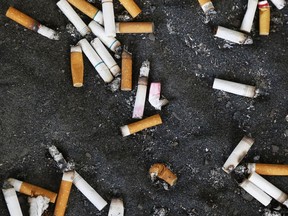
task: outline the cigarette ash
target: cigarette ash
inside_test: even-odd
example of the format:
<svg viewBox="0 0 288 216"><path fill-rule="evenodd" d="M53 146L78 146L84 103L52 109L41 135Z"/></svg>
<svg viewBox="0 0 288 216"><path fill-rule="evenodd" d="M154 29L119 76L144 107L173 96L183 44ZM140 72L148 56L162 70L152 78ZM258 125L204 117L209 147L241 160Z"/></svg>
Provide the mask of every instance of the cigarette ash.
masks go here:
<svg viewBox="0 0 288 216"><path fill-rule="evenodd" d="M153 207L153 211L151 215L152 216L168 216L169 212L169 209L161 207L157 207L155 206Z"/></svg>
<svg viewBox="0 0 288 216"><path fill-rule="evenodd" d="M120 80L121 82L120 77L115 78L109 85L109 89L110 87L111 92L117 92L115 91L119 90L120 84Z"/></svg>
<svg viewBox="0 0 288 216"><path fill-rule="evenodd" d="M118 15L117 19L118 17L118 21L126 22L130 21L134 20L133 19L129 14L127 11L123 11L123 13L119 15Z"/></svg>
<svg viewBox="0 0 288 216"><path fill-rule="evenodd" d="M282 214L276 211L273 211L268 209L264 209L264 211L263 216L281 216Z"/></svg>
<svg viewBox="0 0 288 216"><path fill-rule="evenodd" d="M125 99L125 101L129 108L130 107L134 105L134 103L133 105L134 100L133 96L131 96L127 99ZM135 95L135 91L131 94Z"/></svg>
<svg viewBox="0 0 288 216"><path fill-rule="evenodd" d="M140 69L140 76L148 77L150 69L150 62L147 60L145 60L142 64L141 68Z"/></svg>
<svg viewBox="0 0 288 216"><path fill-rule="evenodd" d="M78 40L79 39L82 37L81 35L74 26L70 23L66 25L67 34L68 33L69 33L71 37L72 37Z"/></svg>
<svg viewBox="0 0 288 216"><path fill-rule="evenodd" d="M176 28L173 26L172 21L173 20L169 19L167 20L167 24L166 24L169 34L176 34Z"/></svg>
<svg viewBox="0 0 288 216"><path fill-rule="evenodd" d="M225 186L224 181L225 178L227 178L227 176L225 176L225 174L222 170L221 168L217 168L210 170L209 177L207 180L211 185L212 187L216 189L220 189L224 187Z"/></svg>
<svg viewBox="0 0 288 216"><path fill-rule="evenodd" d="M211 51L209 50L205 44L201 43L199 43L199 44L195 42L195 38L194 40L190 34L188 34L184 37L184 41L186 45L187 46L192 49L195 53L197 55L202 55L206 57L209 57L211 55Z"/></svg>
<svg viewBox="0 0 288 216"><path fill-rule="evenodd" d="M75 169L75 165L73 161L71 161L67 162L64 158L62 154L62 153L59 152L56 146L53 145L48 148L50 154L57 164L58 167L62 172L67 171L73 170Z"/></svg>

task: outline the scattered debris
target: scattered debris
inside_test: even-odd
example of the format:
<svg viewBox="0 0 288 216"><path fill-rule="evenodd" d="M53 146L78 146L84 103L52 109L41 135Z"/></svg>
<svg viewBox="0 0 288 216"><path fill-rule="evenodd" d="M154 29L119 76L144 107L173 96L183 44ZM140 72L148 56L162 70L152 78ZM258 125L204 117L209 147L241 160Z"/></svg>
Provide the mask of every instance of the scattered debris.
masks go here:
<svg viewBox="0 0 288 216"><path fill-rule="evenodd" d="M118 91L120 87L120 81L121 83L120 77L118 77L114 79L109 85L111 91L114 92Z"/></svg>
<svg viewBox="0 0 288 216"><path fill-rule="evenodd" d="M158 208L154 207L153 210L153 212L151 216L168 216L169 210L165 208L162 207Z"/></svg>
<svg viewBox="0 0 288 216"><path fill-rule="evenodd" d="M155 163L157 164L153 164L149 170L150 178L151 176L152 181L154 181L156 177L157 177L163 180L169 184L171 186L175 185L175 184L177 180L177 176L169 169L163 164L159 163Z"/></svg>

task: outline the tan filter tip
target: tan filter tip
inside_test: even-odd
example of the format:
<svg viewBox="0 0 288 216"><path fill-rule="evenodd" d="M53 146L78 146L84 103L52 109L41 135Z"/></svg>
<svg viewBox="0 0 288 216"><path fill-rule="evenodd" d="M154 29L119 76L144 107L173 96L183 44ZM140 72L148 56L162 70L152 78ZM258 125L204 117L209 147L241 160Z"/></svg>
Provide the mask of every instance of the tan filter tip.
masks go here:
<svg viewBox="0 0 288 216"><path fill-rule="evenodd" d="M141 9L139 7L135 2L134 0L119 0L120 2L123 6L133 18L134 18L140 14L141 13Z"/></svg>
<svg viewBox="0 0 288 216"><path fill-rule="evenodd" d="M75 87L81 87L83 86L84 72L84 64L82 51L80 46L73 46L75 47L71 47L71 70L73 85Z"/></svg>
<svg viewBox="0 0 288 216"><path fill-rule="evenodd" d="M177 180L177 176L169 169L163 164L161 163L157 163L153 165L152 165L150 169L149 168L149 173L152 179L155 179L153 178L157 177L163 180L169 184L171 186L175 185L175 184Z"/></svg>
<svg viewBox="0 0 288 216"><path fill-rule="evenodd" d="M258 3L259 13L259 34L265 36L269 35L270 29L270 7L268 2L266 1L262 1Z"/></svg>

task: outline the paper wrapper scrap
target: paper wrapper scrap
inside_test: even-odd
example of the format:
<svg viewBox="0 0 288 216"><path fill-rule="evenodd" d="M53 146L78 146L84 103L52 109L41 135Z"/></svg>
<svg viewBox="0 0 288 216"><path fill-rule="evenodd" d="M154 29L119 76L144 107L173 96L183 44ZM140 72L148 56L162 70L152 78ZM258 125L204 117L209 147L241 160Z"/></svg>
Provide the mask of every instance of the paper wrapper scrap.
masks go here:
<svg viewBox="0 0 288 216"><path fill-rule="evenodd" d="M154 23L152 22L120 22L116 23L116 33L141 33L153 33L154 31Z"/></svg>
<svg viewBox="0 0 288 216"><path fill-rule="evenodd" d="M119 0L120 2L123 6L133 18L134 18L140 14L141 13L141 9L139 7L135 2L134 0Z"/></svg>
<svg viewBox="0 0 288 216"><path fill-rule="evenodd" d="M213 85L213 89L216 89L228 92L234 94L238 95L252 98L256 97L256 87L248 85L224 80L216 78L215 77Z"/></svg>
<svg viewBox="0 0 288 216"><path fill-rule="evenodd" d="M156 177L157 177L163 180L169 184L171 186L175 185L175 184L177 180L177 176L169 169L163 164L159 163L155 163L157 164L152 165L150 169L149 168L149 172L152 180L153 179Z"/></svg>
<svg viewBox="0 0 288 216"><path fill-rule="evenodd" d="M17 192L19 192L33 197L38 196L43 196L48 197L51 203L55 203L57 195L57 193L52 192L43 188L18 180L13 178L10 178L6 181L10 182L8 183L13 186Z"/></svg>
<svg viewBox="0 0 288 216"><path fill-rule="evenodd" d="M31 216L42 216L43 212L49 207L49 198L42 196L41 196L34 197L29 197L28 200L29 205L30 203L29 214Z"/></svg>
<svg viewBox="0 0 288 216"><path fill-rule="evenodd" d="M118 198L113 198L111 201L110 207L109 209L108 216L124 216L124 207L123 200Z"/></svg>
<svg viewBox="0 0 288 216"><path fill-rule="evenodd" d="M57 40L59 40L59 36L57 32L41 24L37 21L25 14L18 10L13 7L9 7L9 8L6 13L6 16L11 19L23 26L44 36L50 39Z"/></svg>
<svg viewBox="0 0 288 216"><path fill-rule="evenodd" d="M147 91L148 79L150 68L150 62L147 60L143 62L141 67L140 70L140 75L138 80L138 84L135 102L133 112L132 118L142 119L144 112L146 97Z"/></svg>
<svg viewBox="0 0 288 216"><path fill-rule="evenodd" d="M128 52L128 51L124 49L121 56L122 60L122 64L121 83L121 90L124 91L131 91L132 89L132 54Z"/></svg>
<svg viewBox="0 0 288 216"><path fill-rule="evenodd" d="M17 195L15 190L14 187L7 182L4 182L4 184L2 190L3 195L6 202L6 203L10 216L23 216L22 212Z"/></svg>
<svg viewBox="0 0 288 216"><path fill-rule="evenodd" d="M154 82L150 84L149 98L148 100L152 106L157 110L161 110L162 106L164 106L168 104L170 102L166 99L160 99L161 87L161 83L157 82Z"/></svg>
<svg viewBox="0 0 288 216"><path fill-rule="evenodd" d="M102 0L102 5L103 15L104 23L105 35L109 37L115 37L116 35L115 22L114 9L113 4L113 0Z"/></svg>
<svg viewBox="0 0 288 216"><path fill-rule="evenodd" d="M246 12L240 28L241 31L244 31L249 33L251 31L255 14L257 8L258 0L248 0L248 3Z"/></svg>
<svg viewBox="0 0 288 216"><path fill-rule="evenodd" d="M101 11L97 8L85 0L68 0L68 2L78 9L83 13L100 24L103 25L103 16L102 11Z"/></svg>
<svg viewBox="0 0 288 216"><path fill-rule="evenodd" d="M261 175L278 176L288 176L288 165L272 164L251 163L250 163L249 162L247 167L249 173L255 172Z"/></svg>
<svg viewBox="0 0 288 216"><path fill-rule="evenodd" d="M135 133L145 129L148 128L158 125L162 124L162 120L159 114L155 114L157 115L154 115L139 121L138 122L132 123L128 125L123 126L120 128L122 133L123 137L128 136Z"/></svg>
<svg viewBox="0 0 288 216"><path fill-rule="evenodd" d="M73 85L75 87L81 87L83 86L84 70L84 66L82 50L80 46L79 45L77 46L72 46L71 49L70 60L71 58L71 70Z"/></svg>
<svg viewBox="0 0 288 216"><path fill-rule="evenodd" d="M251 37L241 32L240 32L233 30L220 26L218 26L216 30L216 32L214 36L231 42L233 43L242 44L253 44L253 41Z"/></svg>
<svg viewBox="0 0 288 216"><path fill-rule="evenodd" d="M226 173L229 173L235 169L236 167L246 155L249 150L253 144L254 143L254 139L250 138L251 137L244 136L237 146L234 149L226 161L222 168Z"/></svg>
<svg viewBox="0 0 288 216"><path fill-rule="evenodd" d="M259 13L259 34L262 35L269 35L270 29L270 7L268 1L261 1L258 3Z"/></svg>

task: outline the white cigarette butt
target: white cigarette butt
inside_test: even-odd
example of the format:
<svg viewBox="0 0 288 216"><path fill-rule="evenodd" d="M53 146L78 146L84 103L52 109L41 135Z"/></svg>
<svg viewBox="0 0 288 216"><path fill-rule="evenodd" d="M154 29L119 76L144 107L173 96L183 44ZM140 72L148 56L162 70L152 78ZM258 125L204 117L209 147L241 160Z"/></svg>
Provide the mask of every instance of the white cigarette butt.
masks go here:
<svg viewBox="0 0 288 216"><path fill-rule="evenodd" d="M124 205L122 199L116 198L115 198L111 200L111 202L109 210L108 216L124 216Z"/></svg>
<svg viewBox="0 0 288 216"><path fill-rule="evenodd" d="M240 32L233 30L220 26L218 26L216 32L215 37L221 38L228 41L239 44L253 44L253 41L251 37L241 32Z"/></svg>
<svg viewBox="0 0 288 216"><path fill-rule="evenodd" d="M253 24L254 16L255 18L255 13L257 8L258 0L248 0L248 3L246 12L240 28L241 31L250 32Z"/></svg>
<svg viewBox="0 0 288 216"><path fill-rule="evenodd" d="M116 35L115 20L113 4L113 0L102 0L102 7L104 23L105 33L108 37L115 37Z"/></svg>
<svg viewBox="0 0 288 216"><path fill-rule="evenodd" d="M284 8L286 4L286 1L284 0L271 0L271 1L277 8L278 9L280 10Z"/></svg>
<svg viewBox="0 0 288 216"><path fill-rule="evenodd" d="M7 183L8 184L7 188L3 188L2 190L4 197L5 200L10 214L10 216L23 216L19 202L15 189Z"/></svg>

